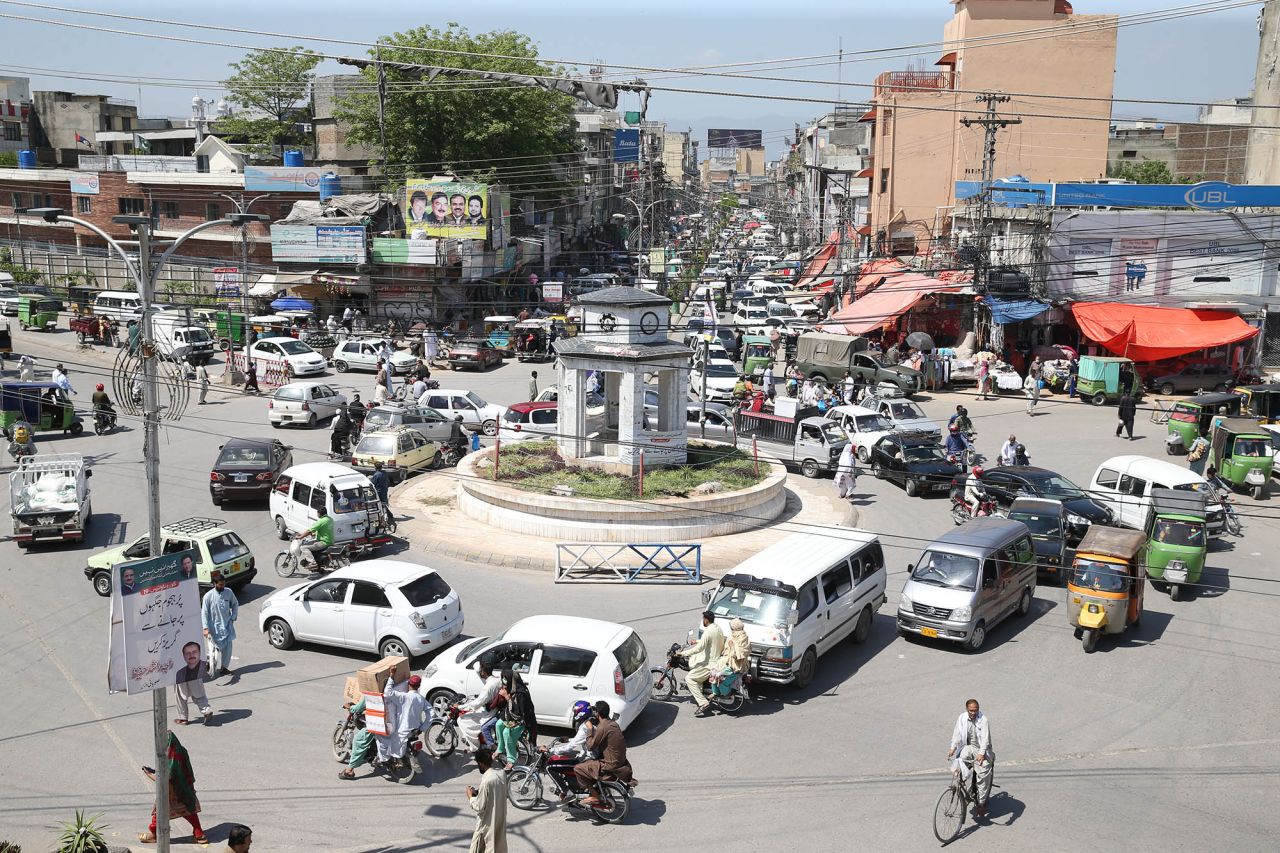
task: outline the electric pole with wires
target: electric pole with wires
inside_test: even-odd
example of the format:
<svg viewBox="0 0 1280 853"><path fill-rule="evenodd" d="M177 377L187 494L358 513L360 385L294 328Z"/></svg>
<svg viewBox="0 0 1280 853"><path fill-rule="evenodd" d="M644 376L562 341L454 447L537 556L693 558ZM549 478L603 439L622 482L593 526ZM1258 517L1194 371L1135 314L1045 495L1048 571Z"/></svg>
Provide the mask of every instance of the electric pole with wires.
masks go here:
<svg viewBox="0 0 1280 853"><path fill-rule="evenodd" d="M992 93L985 93L976 97L977 102L985 103L985 111L980 118L963 118L959 120L964 127L981 126L984 132L983 156L981 174L981 188L979 196L978 237L978 252L974 260L974 284L981 294L985 289L989 272L994 172L995 168L997 132L1011 125L1021 124L1021 119L1001 117L997 112L997 105L1010 101L1009 96Z"/></svg>

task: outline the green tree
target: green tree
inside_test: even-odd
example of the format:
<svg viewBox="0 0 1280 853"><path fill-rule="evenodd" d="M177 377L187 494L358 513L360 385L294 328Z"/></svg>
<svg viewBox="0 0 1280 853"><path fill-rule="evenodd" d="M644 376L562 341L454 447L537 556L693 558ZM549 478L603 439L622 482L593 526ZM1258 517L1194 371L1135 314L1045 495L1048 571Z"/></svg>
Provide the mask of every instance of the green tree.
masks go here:
<svg viewBox="0 0 1280 853"><path fill-rule="evenodd" d="M17 153L12 151L0 151L0 167L17 167L18 164Z"/></svg>
<svg viewBox="0 0 1280 853"><path fill-rule="evenodd" d="M1183 176L1175 175L1166 162L1155 160L1146 160L1136 163L1123 163L1108 171L1109 177L1136 182L1142 184L1186 184L1199 182L1205 179L1203 175Z"/></svg>
<svg viewBox="0 0 1280 853"><path fill-rule="evenodd" d="M384 119L380 133L376 68L362 71L369 85L341 100L338 115L350 125L349 140L378 147L385 132L385 154L393 184L403 176L452 173L463 179L505 184L518 194L550 198L560 196L566 187L557 177L556 156L577 149L572 97L538 88L463 76L438 76L433 82L387 68ZM530 75L563 75L565 70L538 62L536 48L528 37L507 29L474 35L454 22L442 29L426 26L380 38L381 49L369 53L387 61ZM436 53L432 50L464 52L468 55Z"/></svg>
<svg viewBox="0 0 1280 853"><path fill-rule="evenodd" d="M301 47L276 49L251 51L240 62L230 63L234 73L224 83L230 94L228 99L246 110L248 115L236 115L216 121L219 134L246 141L251 147L265 148L269 152L280 146L299 143L306 139L296 128L296 124L308 122L311 113L308 101L315 68L322 60L312 52Z"/></svg>

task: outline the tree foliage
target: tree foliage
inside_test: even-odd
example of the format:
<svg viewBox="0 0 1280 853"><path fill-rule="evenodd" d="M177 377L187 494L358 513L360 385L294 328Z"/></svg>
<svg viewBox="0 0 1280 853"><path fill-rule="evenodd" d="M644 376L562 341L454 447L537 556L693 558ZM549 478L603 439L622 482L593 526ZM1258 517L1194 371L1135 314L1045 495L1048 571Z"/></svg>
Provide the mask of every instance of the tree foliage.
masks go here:
<svg viewBox="0 0 1280 853"><path fill-rule="evenodd" d="M401 177L452 173L463 179L505 184L518 193L548 198L558 196L566 189L554 164L557 155L577 149L572 97L538 88L462 76L438 76L432 83L388 68L383 128L390 183L399 184ZM441 29L425 26L379 39L380 49L369 54L388 61L531 75L562 75L565 70L538 62L536 46L525 36L507 29L474 35L454 22ZM376 68L362 71L367 84L341 100L338 115L350 125L349 140L377 147L381 141ZM466 56L432 50L464 51Z"/></svg>
<svg viewBox="0 0 1280 853"><path fill-rule="evenodd" d="M1109 171L1109 177L1131 181L1141 184L1186 184L1199 182L1204 179L1202 175L1186 176L1179 176L1174 174L1166 162L1157 160L1145 160L1134 163L1122 163Z"/></svg>
<svg viewBox="0 0 1280 853"><path fill-rule="evenodd" d="M295 125L310 118L309 96L315 68L322 58L302 47L280 48L287 53L268 50L250 51L240 62L230 63L234 72L224 83L229 93L229 100L246 110L249 115L235 115L217 121L219 134L246 140L251 144L272 147L305 142L305 135L298 132Z"/></svg>

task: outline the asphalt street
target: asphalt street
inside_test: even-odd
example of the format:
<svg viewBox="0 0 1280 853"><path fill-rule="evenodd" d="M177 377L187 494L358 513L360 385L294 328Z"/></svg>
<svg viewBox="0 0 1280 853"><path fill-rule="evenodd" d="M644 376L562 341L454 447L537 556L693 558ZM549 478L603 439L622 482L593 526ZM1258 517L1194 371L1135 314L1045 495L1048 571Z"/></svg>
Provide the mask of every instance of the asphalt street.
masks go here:
<svg viewBox="0 0 1280 853"><path fill-rule="evenodd" d="M848 645L822 658L815 683L805 690L767 689L740 716L693 719L689 703L652 704L627 734L639 787L626 823L602 827L564 813L509 811L511 850L665 850L729 845L742 850L935 849L931 828L934 803L947 782L943 761L952 725L966 698L977 697L990 717L997 759L990 824L972 827L953 847L988 851L1170 848L1273 851L1280 832L1280 739L1272 722L1280 690L1280 497L1258 504L1239 496L1245 531L1211 551L1205 589L1178 603L1149 589L1143 624L1085 656L1067 623L1060 587L1040 587L1031 615L999 625L980 654L896 637L892 617L906 570L928 539L952 528L945 497L915 498L866 474L856 499L864 527L881 534L889 564L889 597L865 646ZM323 458L328 430L271 430L264 401L214 389L208 406L194 407L161 434L163 519L201 515L222 518L247 541L265 570L243 595L233 675L208 685L215 724L178 730L192 757L204 825L219 848L230 823L250 824L258 850L412 851L466 849L474 822L462 792L478 775L457 758L431 764L416 784L401 787L374 776L341 783L327 738L340 713L343 679L373 657L313 646L277 654L257 631L258 604L283 582L269 568L278 543L264 505L211 506L207 475L222 436L276 434L294 444L296 461ZM78 451L93 458L94 520L89 544L25 551L0 542L0 683L7 687L0 736L0 837L36 851L53 843L55 823L81 809L104 813L112 843L133 844L149 819L151 792L139 766L152 763L150 697L107 694L108 601L95 594L81 571L88 554L146 531L140 427L126 419L113 436L41 437L41 451ZM639 631L654 663L695 624L700 594L693 588L553 585L550 574L431 559L431 564L461 593L469 636L485 635L538 612L586 615L628 623ZM1047 398L1030 418L1019 399L974 402L967 394L922 396L925 413L940 420L965 400L989 457L1011 430L1027 445L1032 461L1086 485L1099 461L1122 452L1163 456L1163 428L1141 418L1135 442L1113 438L1114 410ZM15 351L30 351L46 367L63 360L84 406L106 360L77 352L67 331L50 338L15 331ZM526 399L530 367L511 362L485 375L439 373L442 386L469 388L497 404ZM369 374L344 374L336 383L368 392ZM181 820L173 829L179 846L193 846ZM780 526L779 534L806 529L799 517Z"/></svg>

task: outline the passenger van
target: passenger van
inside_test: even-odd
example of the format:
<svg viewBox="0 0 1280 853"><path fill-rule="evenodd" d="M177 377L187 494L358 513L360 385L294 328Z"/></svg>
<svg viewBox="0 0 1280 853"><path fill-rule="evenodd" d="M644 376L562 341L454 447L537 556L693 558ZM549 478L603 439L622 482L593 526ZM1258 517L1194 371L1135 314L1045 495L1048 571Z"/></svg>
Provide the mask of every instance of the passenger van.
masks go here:
<svg viewBox="0 0 1280 853"><path fill-rule="evenodd" d="M1110 509L1118 525L1144 531L1151 510L1153 489L1170 489L1199 492L1207 497L1206 514L1207 527L1211 536L1221 536L1225 526L1224 512L1215 491L1202 476L1181 466L1162 460L1134 455L1126 455L1108 459L1099 466L1091 482L1089 492L1090 496Z"/></svg>
<svg viewBox="0 0 1280 853"><path fill-rule="evenodd" d="M751 641L750 674L756 679L804 688L816 674L818 658L848 637L861 644L870 634L874 614L886 600L886 569L878 536L859 529L824 527L811 532L794 534L747 559L720 580L718 588L703 593L704 602L728 636L731 619L741 618Z"/></svg>
<svg viewBox="0 0 1280 853"><path fill-rule="evenodd" d="M128 291L102 291L95 296L92 305L92 313L96 316L106 316L119 322L124 323L131 319L136 319L140 317L142 301L139 293Z"/></svg>
<svg viewBox="0 0 1280 853"><path fill-rule="evenodd" d="M334 537L336 543L351 543L360 547L387 542L389 538L384 532L384 511L368 477L346 466L328 462L316 462L292 466L280 474L273 487L269 500L269 509L280 539L286 540L295 534L308 529L318 518L318 509L324 507L334 522Z"/></svg>
<svg viewBox="0 0 1280 853"><path fill-rule="evenodd" d="M901 594L897 616L898 633L962 643L968 651L978 651L984 644L989 631L1010 614L1026 615L1030 610L1036 586L1037 570L1035 553L1029 529L1020 522L994 517L981 517L970 520L929 544L917 562L906 566L910 574Z"/></svg>

